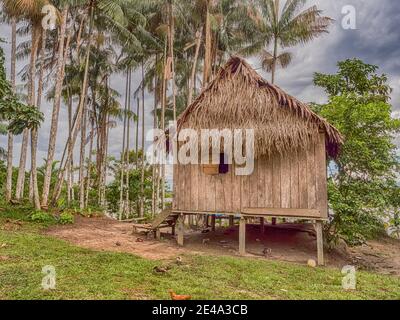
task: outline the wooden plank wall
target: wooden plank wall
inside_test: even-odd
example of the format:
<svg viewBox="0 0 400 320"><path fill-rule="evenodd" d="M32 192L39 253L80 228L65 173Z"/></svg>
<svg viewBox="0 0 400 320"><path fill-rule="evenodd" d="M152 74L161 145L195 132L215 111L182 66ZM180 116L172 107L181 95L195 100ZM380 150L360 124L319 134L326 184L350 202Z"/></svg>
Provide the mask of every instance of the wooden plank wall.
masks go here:
<svg viewBox="0 0 400 320"><path fill-rule="evenodd" d="M174 166L174 206L176 210L200 212L222 212L233 213L240 212L241 208L277 208L300 209L317 209L321 211L321 217L327 218L327 200L325 135L321 134L319 142L315 145L310 146L307 150L299 150L286 155L276 155L259 159L255 163L255 168L253 174L249 176L235 176L235 165L231 165L228 174L215 176L205 175L200 165Z"/></svg>

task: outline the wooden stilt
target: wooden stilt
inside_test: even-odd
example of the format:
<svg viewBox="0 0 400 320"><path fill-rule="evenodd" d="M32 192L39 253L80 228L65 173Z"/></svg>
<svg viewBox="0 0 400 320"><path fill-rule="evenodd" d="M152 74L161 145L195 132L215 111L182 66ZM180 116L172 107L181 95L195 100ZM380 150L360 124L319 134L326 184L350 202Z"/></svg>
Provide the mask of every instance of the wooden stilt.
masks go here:
<svg viewBox="0 0 400 320"><path fill-rule="evenodd" d="M246 242L245 244L246 238L246 220L243 216L240 220L239 235L239 251L240 255L245 255L246 251Z"/></svg>
<svg viewBox="0 0 400 320"><path fill-rule="evenodd" d="M156 229L156 238L157 240L161 240L161 233L160 229Z"/></svg>
<svg viewBox="0 0 400 320"><path fill-rule="evenodd" d="M229 227L232 227L230 228L234 227L234 217L233 216L229 216Z"/></svg>
<svg viewBox="0 0 400 320"><path fill-rule="evenodd" d="M323 266L325 265L324 256L323 237L323 222L321 221L316 221L315 228L317 236L317 246L318 264L319 266Z"/></svg>
<svg viewBox="0 0 400 320"><path fill-rule="evenodd" d="M216 228L216 216L214 215L212 215L211 220L211 226L212 232L215 232Z"/></svg>
<svg viewBox="0 0 400 320"><path fill-rule="evenodd" d="M260 231L263 236L265 232L265 220L264 218L260 218Z"/></svg>
<svg viewBox="0 0 400 320"><path fill-rule="evenodd" d="M178 219L177 224L177 242L179 246L183 246L184 244L184 216L181 214Z"/></svg>

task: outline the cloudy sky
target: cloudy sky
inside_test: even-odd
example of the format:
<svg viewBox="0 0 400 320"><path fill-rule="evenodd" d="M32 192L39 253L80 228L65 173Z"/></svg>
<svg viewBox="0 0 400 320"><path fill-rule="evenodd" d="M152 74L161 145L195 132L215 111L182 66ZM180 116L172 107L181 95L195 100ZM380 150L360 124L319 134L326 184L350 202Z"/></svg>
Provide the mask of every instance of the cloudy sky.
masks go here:
<svg viewBox="0 0 400 320"><path fill-rule="evenodd" d="M327 15L335 19L335 23L330 30L330 34L325 35L309 44L290 49L294 56L292 64L285 70L279 70L277 77L277 84L289 93L306 102L323 102L327 100L323 91L313 85L312 81L314 72L335 73L337 62L348 58L358 57L370 64L378 65L380 72L387 74L393 90L392 101L395 116L400 117L400 2L396 0L309 0L307 6L315 4ZM47 152L52 104L45 104L42 110L47 118L40 131L38 159L41 163ZM59 159L65 143L67 132L67 114L64 106L61 112L58 138L57 143L57 158ZM342 21L345 15L341 12L346 5L354 6L356 14L356 30L347 30L342 27ZM110 152L114 155L118 155L121 149L122 125L120 124L111 131ZM120 92L124 92L124 80L120 77L114 77L111 85ZM0 37L8 41L10 40L10 27L0 24ZM8 67L9 63L10 46L6 44L1 44L6 52ZM150 128L152 124L152 119L149 112L146 118L146 127ZM146 96L146 101L149 111L152 107L152 96ZM20 137L16 137L15 152L20 150ZM258 70L260 66L256 58L249 61ZM0 137L0 146L6 146L6 137ZM21 61L17 64L19 70L25 65L26 61ZM139 77L135 74L134 85L139 83ZM16 155L14 161L16 165L20 156ZM271 75L263 74L268 80ZM397 142L400 147L400 139Z"/></svg>

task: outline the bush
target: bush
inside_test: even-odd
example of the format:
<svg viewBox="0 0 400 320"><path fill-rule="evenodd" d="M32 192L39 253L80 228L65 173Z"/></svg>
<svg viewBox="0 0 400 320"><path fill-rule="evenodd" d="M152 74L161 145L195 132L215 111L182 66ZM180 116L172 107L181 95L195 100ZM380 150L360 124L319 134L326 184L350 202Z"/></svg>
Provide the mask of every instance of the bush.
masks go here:
<svg viewBox="0 0 400 320"><path fill-rule="evenodd" d="M72 224L74 223L74 215L68 212L65 212L60 215L59 223L63 225Z"/></svg>
<svg viewBox="0 0 400 320"><path fill-rule="evenodd" d="M55 221L54 216L49 213L41 211L36 211L38 212L33 213L30 218L32 221L42 223L51 223Z"/></svg>

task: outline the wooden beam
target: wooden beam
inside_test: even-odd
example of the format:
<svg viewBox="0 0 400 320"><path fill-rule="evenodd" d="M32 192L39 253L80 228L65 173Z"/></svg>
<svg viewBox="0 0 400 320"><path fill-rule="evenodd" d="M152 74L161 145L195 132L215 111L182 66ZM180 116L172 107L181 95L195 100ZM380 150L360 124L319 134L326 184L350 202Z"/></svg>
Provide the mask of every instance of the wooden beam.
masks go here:
<svg viewBox="0 0 400 320"><path fill-rule="evenodd" d="M269 217L267 216L274 217L299 217L318 218L322 218L319 210L313 209L292 209L272 208L242 208L242 214L245 215L260 217Z"/></svg>
<svg viewBox="0 0 400 320"><path fill-rule="evenodd" d="M239 251L240 255L245 255L246 251L246 219L247 218L243 217L240 219L239 236Z"/></svg>
<svg viewBox="0 0 400 320"><path fill-rule="evenodd" d="M177 242L179 246L183 246L184 244L184 215L181 214L178 219L177 222Z"/></svg>
<svg viewBox="0 0 400 320"><path fill-rule="evenodd" d="M315 228L317 236L317 246L318 264L319 266L323 266L325 265L324 256L323 234L323 225L322 221L316 221Z"/></svg>

